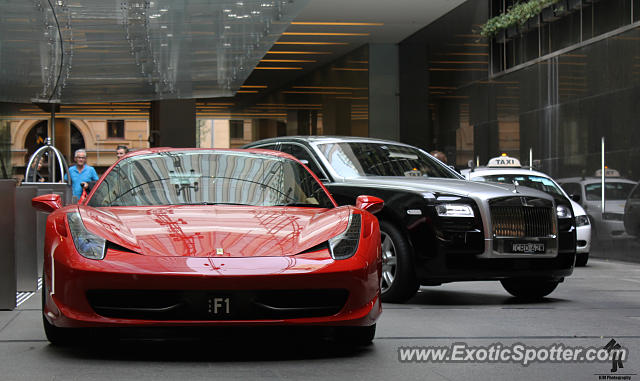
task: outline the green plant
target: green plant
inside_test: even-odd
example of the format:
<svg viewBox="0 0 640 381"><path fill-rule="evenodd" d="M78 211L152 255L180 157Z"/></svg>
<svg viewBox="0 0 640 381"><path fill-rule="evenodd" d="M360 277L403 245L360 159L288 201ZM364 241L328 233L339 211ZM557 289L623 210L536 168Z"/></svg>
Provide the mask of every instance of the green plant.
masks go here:
<svg viewBox="0 0 640 381"><path fill-rule="evenodd" d="M522 26L529 19L540 14L543 9L556 3L561 0L531 0L529 1L516 3L505 12L497 16L490 19L481 27L480 34L482 37L489 38L493 37L501 30L517 25Z"/></svg>

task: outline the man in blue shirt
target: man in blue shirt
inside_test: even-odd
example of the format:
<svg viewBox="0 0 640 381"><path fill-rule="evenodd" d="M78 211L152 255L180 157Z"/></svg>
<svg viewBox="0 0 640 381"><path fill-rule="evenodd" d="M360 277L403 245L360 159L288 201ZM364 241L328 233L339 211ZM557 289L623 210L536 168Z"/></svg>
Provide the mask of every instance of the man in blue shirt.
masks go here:
<svg viewBox="0 0 640 381"><path fill-rule="evenodd" d="M79 198L82 196L82 190L88 188L89 182L98 180L99 178L95 170L92 166L86 164L87 154L84 149L79 149L75 151L74 159L77 164L69 168L69 175L71 176L72 184L72 189L73 195ZM68 178L65 174L65 180Z"/></svg>

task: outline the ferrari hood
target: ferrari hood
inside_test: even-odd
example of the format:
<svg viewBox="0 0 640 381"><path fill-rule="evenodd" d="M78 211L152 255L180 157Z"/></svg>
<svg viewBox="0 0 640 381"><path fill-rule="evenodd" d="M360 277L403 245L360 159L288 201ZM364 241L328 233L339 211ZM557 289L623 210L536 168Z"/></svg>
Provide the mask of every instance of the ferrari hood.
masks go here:
<svg viewBox="0 0 640 381"><path fill-rule="evenodd" d="M170 257L180 256L199 257L249 257L294 255L321 243L337 235L346 229L351 207L342 207L331 209L309 208L234 206L211 206L116 207L105 208L79 207L80 214L87 229L111 242L143 255Z"/></svg>

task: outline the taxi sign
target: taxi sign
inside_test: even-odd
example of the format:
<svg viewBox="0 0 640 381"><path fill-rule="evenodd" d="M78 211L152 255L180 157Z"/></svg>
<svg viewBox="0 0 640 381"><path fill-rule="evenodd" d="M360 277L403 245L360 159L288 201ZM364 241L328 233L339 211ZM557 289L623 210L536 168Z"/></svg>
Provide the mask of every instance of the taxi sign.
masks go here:
<svg viewBox="0 0 640 381"><path fill-rule="evenodd" d="M502 155L504 156L497 157L490 159L487 165L487 167L521 167L521 164L519 160L515 158L506 156L507 155Z"/></svg>
<svg viewBox="0 0 640 381"><path fill-rule="evenodd" d="M605 167L605 177L620 177L620 175L619 171L614 169L610 169ZM602 170L598 169L600 170L596 170L595 175L595 177L601 177L602 175Z"/></svg>

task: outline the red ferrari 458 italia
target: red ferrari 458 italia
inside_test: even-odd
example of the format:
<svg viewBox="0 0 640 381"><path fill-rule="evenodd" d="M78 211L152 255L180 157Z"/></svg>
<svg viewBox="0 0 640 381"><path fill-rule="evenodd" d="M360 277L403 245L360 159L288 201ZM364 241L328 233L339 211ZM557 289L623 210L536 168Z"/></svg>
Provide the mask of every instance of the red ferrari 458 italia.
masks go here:
<svg viewBox="0 0 640 381"><path fill-rule="evenodd" d="M46 227L43 287L43 322L47 337L51 343L63 343L86 327L250 326L265 325L334 326L341 337L358 344L370 343L375 333L375 323L381 312L380 298L381 254L378 220L371 214L382 208L382 199L366 196L359 197L356 206L338 206L321 183L303 164L287 154L265 150L227 150L158 148L130 153L109 168L82 204L62 206L58 195L46 195L33 198L33 207L50 213Z"/></svg>

